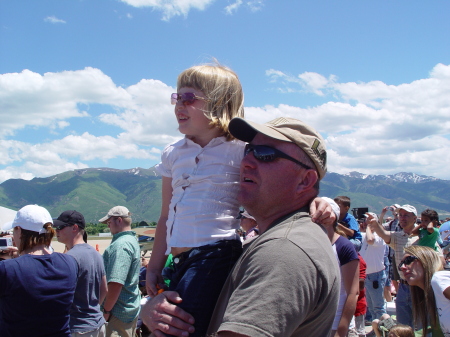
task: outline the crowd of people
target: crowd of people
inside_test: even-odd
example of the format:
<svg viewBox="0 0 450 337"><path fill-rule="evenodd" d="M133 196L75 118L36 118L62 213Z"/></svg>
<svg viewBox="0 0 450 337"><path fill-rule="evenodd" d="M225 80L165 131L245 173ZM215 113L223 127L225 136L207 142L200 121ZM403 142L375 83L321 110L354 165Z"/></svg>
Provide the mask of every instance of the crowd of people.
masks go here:
<svg viewBox="0 0 450 337"><path fill-rule="evenodd" d="M319 198L320 182L327 170L327 155L324 140L316 130L298 119L283 116L263 124L244 119L244 97L238 76L229 68L216 64L196 66L183 71L178 77L177 90L171 97L180 131L186 137L167 146L156 169L162 177L162 205L150 261L142 261L135 233L131 229L131 213L123 206L115 206L98 222L107 223L114 238L102 256L86 242L84 216L78 211L65 211L54 220L44 207L28 205L19 210L14 220L2 228L13 232L14 246L6 249L13 258L0 262L0 319L2 336L66 336L89 337L116 336L133 337L145 327L155 336L285 337L324 336L365 336L365 324L373 325L372 335L413 336L415 330L422 329L423 335L450 336L450 286L444 266L444 254L449 248L450 226L441 225L441 236L436 212L425 209L417 225L417 210L410 205L384 207L379 216L371 212L357 220L350 212L350 197ZM385 302L391 300L393 289L396 297L396 318L387 315ZM51 241L54 234L66 247L66 254L52 252ZM387 223L382 220L389 210L394 218Z"/></svg>

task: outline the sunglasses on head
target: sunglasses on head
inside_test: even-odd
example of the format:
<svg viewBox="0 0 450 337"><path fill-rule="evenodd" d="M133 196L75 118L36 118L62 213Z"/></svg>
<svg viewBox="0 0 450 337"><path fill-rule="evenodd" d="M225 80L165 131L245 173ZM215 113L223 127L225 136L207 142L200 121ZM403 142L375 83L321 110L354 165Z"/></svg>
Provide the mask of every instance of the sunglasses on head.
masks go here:
<svg viewBox="0 0 450 337"><path fill-rule="evenodd" d="M413 255L405 257L400 263L399 262L398 269L401 269L402 265L408 266L409 265L415 260L418 259L416 256L411 256Z"/></svg>
<svg viewBox="0 0 450 337"><path fill-rule="evenodd" d="M313 169L305 164L297 160L281 151L269 146L263 145L258 145L246 144L244 152L244 156L246 156L253 151L253 154L256 159L263 162L271 162L278 158L283 158L291 161L297 164L306 169Z"/></svg>
<svg viewBox="0 0 450 337"><path fill-rule="evenodd" d="M65 224L61 225L56 225L53 227L57 230L61 230L66 227L73 226L73 224Z"/></svg>
<svg viewBox="0 0 450 337"><path fill-rule="evenodd" d="M194 104L196 100L199 100L208 101L208 99L201 97L197 96L193 93L186 93L180 94L176 93L172 93L171 96L171 103L172 105L176 105L178 101L182 100L181 101L181 103L185 105L190 105Z"/></svg>

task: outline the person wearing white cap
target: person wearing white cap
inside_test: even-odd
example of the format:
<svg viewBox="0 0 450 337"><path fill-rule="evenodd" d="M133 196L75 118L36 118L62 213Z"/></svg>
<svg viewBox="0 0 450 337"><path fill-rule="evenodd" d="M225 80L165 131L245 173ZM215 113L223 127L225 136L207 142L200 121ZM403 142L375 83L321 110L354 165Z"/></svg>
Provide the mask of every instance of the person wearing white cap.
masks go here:
<svg viewBox="0 0 450 337"><path fill-rule="evenodd" d="M397 232L387 231L377 222L371 222L375 231L394 251L396 261L401 261L404 255L404 248L408 247L417 241L417 236L410 236L416 224L417 212L414 206L406 204L398 208L399 221L402 231ZM400 282L396 299L396 307L397 321L402 324L408 325L413 327L412 309L412 305L409 286L407 281L405 279L402 271L397 267L400 277Z"/></svg>
<svg viewBox="0 0 450 337"><path fill-rule="evenodd" d="M131 230L131 214L127 208L123 206L115 206L108 211L107 215L99 220L99 222L108 224L113 238L110 245L106 249L103 255L105 269L108 286L108 291L103 306L104 318L108 323L106 327L106 336L134 337L140 306L139 276L140 266L140 249L136 237L136 233Z"/></svg>
<svg viewBox="0 0 450 337"><path fill-rule="evenodd" d="M52 253L48 248L55 233L51 216L46 209L37 205L28 205L18 211L13 221L3 226L4 231L13 229L14 244L18 249L19 257L0 262L0 307L2 311L0 324L2 337L17 336L70 336L69 315L75 291L78 269L76 261L72 256L58 253Z"/></svg>

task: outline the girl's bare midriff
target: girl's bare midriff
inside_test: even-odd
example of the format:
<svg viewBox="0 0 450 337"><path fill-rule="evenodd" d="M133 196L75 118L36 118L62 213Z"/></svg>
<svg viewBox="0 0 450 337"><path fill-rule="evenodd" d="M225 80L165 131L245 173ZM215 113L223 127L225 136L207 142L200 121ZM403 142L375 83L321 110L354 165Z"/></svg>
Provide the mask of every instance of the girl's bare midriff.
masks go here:
<svg viewBox="0 0 450 337"><path fill-rule="evenodd" d="M193 248L191 247L171 247L171 253L174 258L176 256L191 249Z"/></svg>

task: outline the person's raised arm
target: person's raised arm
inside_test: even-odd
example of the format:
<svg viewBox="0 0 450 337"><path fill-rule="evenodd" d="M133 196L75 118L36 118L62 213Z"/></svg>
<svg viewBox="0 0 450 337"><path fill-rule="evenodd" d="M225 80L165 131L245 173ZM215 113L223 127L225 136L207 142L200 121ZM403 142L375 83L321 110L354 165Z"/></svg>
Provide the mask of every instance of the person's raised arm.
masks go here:
<svg viewBox="0 0 450 337"><path fill-rule="evenodd" d="M366 234L366 240L369 245L374 245L375 241L375 236L373 235L373 231L371 223L372 221L376 222L376 220L372 218L370 220L369 218L365 221L367 221Z"/></svg>
<svg viewBox="0 0 450 337"><path fill-rule="evenodd" d="M434 228L434 224L431 220L430 222L426 227L426 228L429 234L430 232L430 234L434 233L435 229Z"/></svg>
<svg viewBox="0 0 450 337"><path fill-rule="evenodd" d="M146 276L146 287L148 295L152 297L156 296L158 292L157 286L164 287L164 281L161 273L167 258L166 253L167 245L166 241L167 227L166 223L168 218L169 211L169 207L172 197L173 190L172 187L172 178L162 176L162 202L160 218L159 218L155 234L155 238L151 256L147 269Z"/></svg>
<svg viewBox="0 0 450 337"><path fill-rule="evenodd" d="M413 230L411 231L410 235L413 236L417 236L419 235L419 231L422 227L423 229L422 225L418 225L420 226L415 226Z"/></svg>
<svg viewBox="0 0 450 337"><path fill-rule="evenodd" d="M380 236L386 243L387 244L389 244L391 240L391 232L385 230L383 226L377 221L371 221L370 223L372 227L372 230Z"/></svg>
<svg viewBox="0 0 450 337"><path fill-rule="evenodd" d="M323 198L316 197L310 204L310 211L311 217L313 222L322 224L326 226L334 224L337 219L335 214L330 204Z"/></svg>
<svg viewBox="0 0 450 337"><path fill-rule="evenodd" d="M382 225L383 225L383 223L384 217L387 211L389 210L390 206L385 206L382 210L379 216L379 224Z"/></svg>

